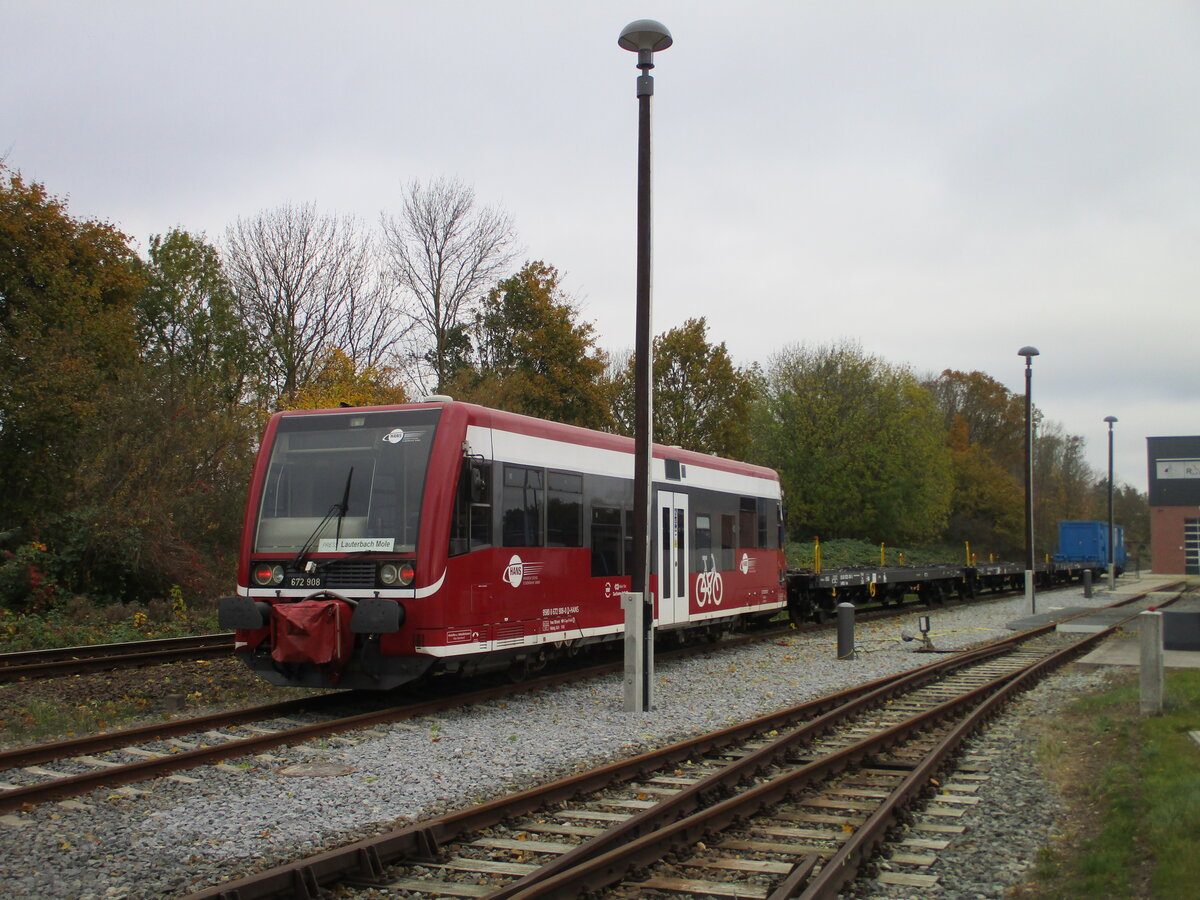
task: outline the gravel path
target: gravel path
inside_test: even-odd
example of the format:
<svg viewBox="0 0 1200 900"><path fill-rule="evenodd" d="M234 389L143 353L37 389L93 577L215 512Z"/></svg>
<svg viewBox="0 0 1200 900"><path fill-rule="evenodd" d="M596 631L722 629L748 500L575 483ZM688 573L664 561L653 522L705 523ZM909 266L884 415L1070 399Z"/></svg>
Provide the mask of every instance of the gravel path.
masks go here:
<svg viewBox="0 0 1200 900"><path fill-rule="evenodd" d="M859 626L857 660L836 661L834 632L802 635L659 665L656 675L656 709L646 714L624 713L620 676L382 727L376 730L274 751L274 759L249 758L191 771L194 784L164 779L139 786L144 792L104 791L0 818L0 896L84 900L167 897L438 814L785 707L929 661L899 636L926 610L914 607L910 616ZM1030 861L1052 825L1057 805L1047 786L1029 776L1028 747L1006 718L984 740L1003 734L1014 750L1007 786L997 771L996 790L1019 791L1021 814L1009 824L996 817L978 836L991 848L1021 834L1024 843L998 869L974 873L985 855L969 853L946 870L963 889L939 894L951 898L999 897ZM932 610L932 637L938 649L956 649L1010 633L1004 625L1022 615L1026 603L1021 598ZM1102 590L1089 602L1072 589L1039 595L1039 608L1106 604L1112 597ZM1037 691L1062 696L1091 684L1095 676L1059 675ZM328 763L345 774L322 777L291 777L280 770L301 763ZM1149 589L1154 581L1123 580L1117 593Z"/></svg>

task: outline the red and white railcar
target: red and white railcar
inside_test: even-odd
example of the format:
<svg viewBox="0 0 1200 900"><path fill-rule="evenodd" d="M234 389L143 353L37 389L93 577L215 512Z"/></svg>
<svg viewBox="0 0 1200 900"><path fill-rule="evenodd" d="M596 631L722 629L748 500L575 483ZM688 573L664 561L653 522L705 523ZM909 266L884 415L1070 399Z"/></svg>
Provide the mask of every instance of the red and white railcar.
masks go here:
<svg viewBox="0 0 1200 900"><path fill-rule="evenodd" d="M435 671L471 672L536 666L549 655L622 636L621 592L631 589L634 444L626 438L439 398L400 406L278 413L268 424L250 490L239 564L238 595L221 601L221 625L236 629L237 646L252 668L276 684L388 689ZM779 477L771 469L656 445L653 453L654 517L651 585L657 630L727 626L731 620L774 613L786 605Z"/></svg>

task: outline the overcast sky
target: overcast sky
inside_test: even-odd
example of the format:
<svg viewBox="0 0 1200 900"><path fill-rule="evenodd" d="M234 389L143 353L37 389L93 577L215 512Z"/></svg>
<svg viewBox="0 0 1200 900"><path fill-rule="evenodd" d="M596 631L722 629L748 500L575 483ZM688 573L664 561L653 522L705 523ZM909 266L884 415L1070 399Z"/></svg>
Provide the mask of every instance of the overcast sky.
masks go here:
<svg viewBox="0 0 1200 900"><path fill-rule="evenodd" d="M1194 0L1006 0L590 3L381 0L354 2L0 0L6 40L0 59L0 159L69 201L72 214L109 220L145 247L148 236L178 226L218 239L233 221L282 204L315 201L323 212L356 215L373 226L410 180L454 176L512 215L527 257L553 264L607 350L633 344L637 57L615 44L622 27L636 18L659 18L672 32L676 45L656 55L654 113L654 325L657 333L702 315L740 363L763 362L787 345L856 339L865 350L920 373L982 370L1018 393L1024 391L1022 345L1035 344L1034 400L1047 417L1087 440L1090 463L1106 468L1106 415L1116 415L1116 478L1146 489L1146 436L1200 434L1200 9Z"/></svg>

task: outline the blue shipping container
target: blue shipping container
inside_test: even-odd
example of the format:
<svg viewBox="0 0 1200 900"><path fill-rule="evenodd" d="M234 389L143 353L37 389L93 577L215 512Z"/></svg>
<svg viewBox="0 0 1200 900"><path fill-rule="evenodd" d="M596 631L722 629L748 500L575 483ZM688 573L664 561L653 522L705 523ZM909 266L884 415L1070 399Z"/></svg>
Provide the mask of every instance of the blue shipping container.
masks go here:
<svg viewBox="0 0 1200 900"><path fill-rule="evenodd" d="M1059 542L1058 551L1054 556L1054 562L1081 563L1106 567L1108 562L1108 522L1094 521L1060 521L1059 526ZM1114 529L1115 552L1114 556L1115 564L1118 568L1124 568L1126 560L1122 526L1116 525Z"/></svg>

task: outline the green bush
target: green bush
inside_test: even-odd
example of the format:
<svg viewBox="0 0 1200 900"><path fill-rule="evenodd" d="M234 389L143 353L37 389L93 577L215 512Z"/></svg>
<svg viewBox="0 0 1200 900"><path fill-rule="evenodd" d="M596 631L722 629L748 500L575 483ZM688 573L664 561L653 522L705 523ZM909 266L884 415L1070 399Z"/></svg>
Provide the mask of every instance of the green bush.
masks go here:
<svg viewBox="0 0 1200 900"><path fill-rule="evenodd" d="M46 608L65 596L52 572L53 556L41 542L29 542L11 550L0 551L0 606L9 609L34 611Z"/></svg>
<svg viewBox="0 0 1200 900"><path fill-rule="evenodd" d="M0 545L0 607L15 612L39 612L71 596L85 596L93 605L143 603L159 598L168 598L178 605L228 592L234 574L231 559L215 550L205 556L188 543L129 524L123 524L93 508L81 508L42 522L36 539L17 544L17 532L6 532L7 545Z"/></svg>

